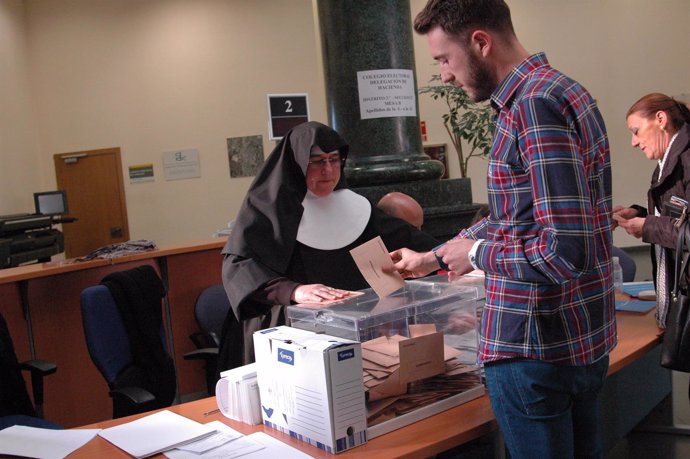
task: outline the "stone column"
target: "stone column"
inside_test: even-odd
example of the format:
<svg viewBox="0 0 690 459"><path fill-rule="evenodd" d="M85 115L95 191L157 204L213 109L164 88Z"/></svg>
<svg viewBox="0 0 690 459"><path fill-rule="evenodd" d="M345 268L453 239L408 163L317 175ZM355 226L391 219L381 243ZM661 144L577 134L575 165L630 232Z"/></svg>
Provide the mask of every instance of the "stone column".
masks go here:
<svg viewBox="0 0 690 459"><path fill-rule="evenodd" d="M438 179L443 175L444 167L442 163L431 159L423 152L418 111L415 65L409 0L317 0L324 66L327 106L330 125L344 137L351 147L345 172L350 186L370 185Z"/></svg>

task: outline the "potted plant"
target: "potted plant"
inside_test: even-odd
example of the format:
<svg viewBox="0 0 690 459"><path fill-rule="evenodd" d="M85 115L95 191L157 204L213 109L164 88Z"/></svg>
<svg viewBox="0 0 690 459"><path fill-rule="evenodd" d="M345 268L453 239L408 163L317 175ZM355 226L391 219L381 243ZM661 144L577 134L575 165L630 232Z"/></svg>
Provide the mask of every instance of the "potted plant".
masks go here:
<svg viewBox="0 0 690 459"><path fill-rule="evenodd" d="M442 83L440 75L434 75L430 81L430 85L419 88L418 93L423 94L428 94L435 100L441 99L445 102L449 110L443 117L443 122L458 156L461 178L467 177L467 169L468 161L473 157L481 157L486 158L490 153L494 123L494 111L488 103L475 103L470 100L466 92L461 88L455 85ZM465 154L462 143L464 139L470 148L469 152Z"/></svg>

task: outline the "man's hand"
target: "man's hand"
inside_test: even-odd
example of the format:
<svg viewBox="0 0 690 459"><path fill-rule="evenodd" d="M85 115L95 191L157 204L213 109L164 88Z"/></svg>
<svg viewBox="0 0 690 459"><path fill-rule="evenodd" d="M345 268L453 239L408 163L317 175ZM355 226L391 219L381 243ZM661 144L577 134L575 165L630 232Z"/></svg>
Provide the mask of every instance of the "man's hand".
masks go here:
<svg viewBox="0 0 690 459"><path fill-rule="evenodd" d="M450 240L436 251L437 256L441 257L444 263L448 265L449 269L449 278L451 281L455 278L472 271L474 268L469 261L468 254L472 247L476 241L464 238Z"/></svg>
<svg viewBox="0 0 690 459"><path fill-rule="evenodd" d="M322 284L307 284L303 285L299 285L293 292L291 298L295 303L316 303L333 300L346 298L350 295L350 291L333 288Z"/></svg>
<svg viewBox="0 0 690 459"><path fill-rule="evenodd" d="M398 271L404 278L422 277L440 268L435 256L432 252L419 253L406 248L403 248L389 253L394 264L393 269Z"/></svg>

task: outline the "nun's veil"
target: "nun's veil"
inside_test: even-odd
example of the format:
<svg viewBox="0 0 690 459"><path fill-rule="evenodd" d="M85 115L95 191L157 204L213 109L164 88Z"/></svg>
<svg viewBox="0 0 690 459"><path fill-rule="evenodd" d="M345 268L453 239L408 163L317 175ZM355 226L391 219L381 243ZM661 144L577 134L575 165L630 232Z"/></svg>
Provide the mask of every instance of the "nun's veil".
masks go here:
<svg viewBox="0 0 690 459"><path fill-rule="evenodd" d="M341 177L335 189L347 188L343 169L348 152L348 146L338 133L329 127L317 122L308 122L297 126L287 133L269 156L247 193L235 222L228 242L223 252L258 261L279 274L285 273L291 258L303 210L302 203L307 192L306 181L306 171L312 147L317 146L326 153L338 150L341 157Z"/></svg>

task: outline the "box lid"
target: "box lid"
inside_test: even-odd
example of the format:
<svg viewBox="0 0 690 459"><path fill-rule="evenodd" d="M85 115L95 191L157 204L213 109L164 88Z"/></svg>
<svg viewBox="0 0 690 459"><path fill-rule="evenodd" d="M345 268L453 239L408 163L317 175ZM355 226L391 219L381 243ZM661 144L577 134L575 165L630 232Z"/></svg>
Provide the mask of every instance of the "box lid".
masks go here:
<svg viewBox="0 0 690 459"><path fill-rule="evenodd" d="M450 304L456 304L460 301L473 301L484 297L483 279L473 283L449 283L446 276L431 276L433 277L417 280L407 280L403 288L384 298L379 298L371 288L363 290L364 294L327 307L305 304L287 307L287 316L292 321L301 321L327 324L331 326L351 330L361 330L428 312Z"/></svg>

